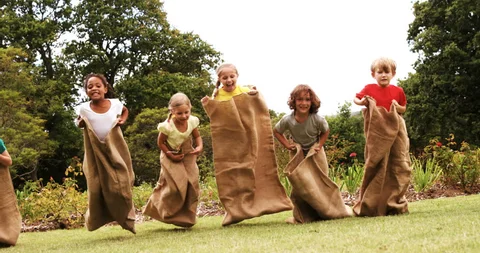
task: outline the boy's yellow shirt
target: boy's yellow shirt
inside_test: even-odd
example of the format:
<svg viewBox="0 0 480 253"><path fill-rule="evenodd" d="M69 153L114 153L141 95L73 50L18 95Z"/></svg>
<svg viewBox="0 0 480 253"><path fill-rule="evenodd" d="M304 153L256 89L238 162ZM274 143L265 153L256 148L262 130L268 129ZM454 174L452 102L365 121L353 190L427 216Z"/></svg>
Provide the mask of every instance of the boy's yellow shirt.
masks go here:
<svg viewBox="0 0 480 253"><path fill-rule="evenodd" d="M233 96L239 95L245 92L249 92L250 90L250 88L246 86L241 86L237 85L235 89L236 90L234 90L230 92L226 92L224 89L220 88L218 91L218 93L216 97L215 95L215 100L220 101L226 101L230 100Z"/></svg>

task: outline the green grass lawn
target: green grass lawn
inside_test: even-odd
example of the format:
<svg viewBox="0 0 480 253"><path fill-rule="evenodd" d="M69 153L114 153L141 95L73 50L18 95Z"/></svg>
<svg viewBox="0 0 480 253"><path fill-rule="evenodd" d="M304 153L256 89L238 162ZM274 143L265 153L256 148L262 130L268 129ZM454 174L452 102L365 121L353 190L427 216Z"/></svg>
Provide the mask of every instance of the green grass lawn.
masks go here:
<svg viewBox="0 0 480 253"><path fill-rule="evenodd" d="M197 224L192 229L183 229L156 221L147 222L135 226L138 234L134 235L118 226L105 227L89 233L86 229L62 230L24 233L20 235L17 246L0 249L0 253L9 252L98 252L102 253L113 252L244 252L411 252L415 253L428 252L480 252L480 194L471 196L419 201L410 204L410 214L398 216L367 218L354 217L338 220L325 221L301 225L290 225L283 222L291 215L291 211L259 217L226 227L221 226L222 217L211 217L199 218Z"/></svg>

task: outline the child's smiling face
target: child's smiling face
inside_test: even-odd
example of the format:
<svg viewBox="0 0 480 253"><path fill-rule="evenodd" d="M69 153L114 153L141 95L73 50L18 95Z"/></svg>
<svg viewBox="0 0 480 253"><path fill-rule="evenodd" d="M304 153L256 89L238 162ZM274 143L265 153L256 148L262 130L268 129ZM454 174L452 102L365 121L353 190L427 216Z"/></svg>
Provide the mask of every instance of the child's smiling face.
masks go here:
<svg viewBox="0 0 480 253"><path fill-rule="evenodd" d="M306 114L308 114L310 110L311 104L312 102L310 97L310 93L306 91L302 91L295 99L295 109L297 113Z"/></svg>
<svg viewBox="0 0 480 253"><path fill-rule="evenodd" d="M86 88L87 88L86 92L88 96L91 100L97 100L104 99L108 89L101 79L97 77L90 77L88 80Z"/></svg>
<svg viewBox="0 0 480 253"><path fill-rule="evenodd" d="M227 92L231 92L236 89L236 84L238 76L237 72L236 70L232 68L227 67L223 69L219 75L219 80L223 85L223 89Z"/></svg>
<svg viewBox="0 0 480 253"><path fill-rule="evenodd" d="M175 117L175 119L183 122L188 120L191 114L191 107L186 104L185 104L178 106L173 109L172 108L172 113Z"/></svg>

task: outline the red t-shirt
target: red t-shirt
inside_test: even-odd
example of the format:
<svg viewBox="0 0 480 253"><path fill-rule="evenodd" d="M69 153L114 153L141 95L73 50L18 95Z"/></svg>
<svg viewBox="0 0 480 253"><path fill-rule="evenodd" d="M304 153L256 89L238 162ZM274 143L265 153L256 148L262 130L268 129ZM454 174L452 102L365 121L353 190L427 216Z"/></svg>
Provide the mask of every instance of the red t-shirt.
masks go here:
<svg viewBox="0 0 480 253"><path fill-rule="evenodd" d="M407 102L406 100L406 96L402 88L391 84L385 87L381 87L380 85L376 84L368 84L358 93L356 95L357 98L362 99L366 95L370 96L376 100L376 105L386 108L389 112L392 100L395 99L401 106L405 106Z"/></svg>

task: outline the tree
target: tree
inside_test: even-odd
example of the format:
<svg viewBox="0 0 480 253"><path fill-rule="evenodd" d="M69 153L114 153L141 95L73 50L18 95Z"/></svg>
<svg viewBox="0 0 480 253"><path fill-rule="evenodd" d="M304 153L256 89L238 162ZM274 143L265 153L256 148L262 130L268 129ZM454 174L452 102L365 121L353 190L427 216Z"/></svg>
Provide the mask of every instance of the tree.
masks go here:
<svg viewBox="0 0 480 253"><path fill-rule="evenodd" d="M158 179L160 171L160 165L159 158L160 152L157 143L158 132L157 125L167 119L168 111L165 107L161 109L146 109L141 113L136 116L133 124L129 126L125 132L125 138L130 150L134 172L135 172L136 184L144 182L154 183Z"/></svg>
<svg viewBox="0 0 480 253"><path fill-rule="evenodd" d="M167 72L152 73L146 76L136 76L122 80L116 85L115 90L124 101L129 110L129 122L135 118L144 108L167 108L171 96L178 92L183 92L188 96L192 104L192 114L200 118L202 122L209 121L202 106L200 99L211 91L206 80L199 78L187 77L180 74L171 74Z"/></svg>
<svg viewBox="0 0 480 253"><path fill-rule="evenodd" d="M52 150L55 146L55 143L48 140L48 134L43 129L43 125L44 121L27 113L25 109L26 105L26 100L24 100L19 92L8 90L0 90L0 103L2 106L2 110L0 110L0 135L8 145L9 152L12 158L13 163L10 168L14 178L18 176L22 177L25 176L30 179L37 180L38 165L41 156L50 155Z"/></svg>
<svg viewBox="0 0 480 253"><path fill-rule="evenodd" d="M480 94L480 37L480 2L475 0L430 0L428 1L417 1L414 5L414 12L415 18L408 32L408 41L412 46L412 51L418 53L419 57L415 65L416 72L400 83L407 95L408 105L405 116L412 145L418 148L427 145L429 140L437 136L442 137L454 133L457 138L476 145L480 145Z"/></svg>
<svg viewBox="0 0 480 253"><path fill-rule="evenodd" d="M22 1L6 0L1 3L5 6L0 9L0 46L4 48L10 46L22 48L29 54L33 56L32 62L36 60L37 55L41 60L46 76L51 80L55 75L55 50L60 47L59 38L71 30L71 20L72 8L70 0L50 0Z"/></svg>
<svg viewBox="0 0 480 253"><path fill-rule="evenodd" d="M326 118L330 129L330 133L326 143L326 153L330 166L336 168L341 162L352 163L352 158L349 158L350 154L355 153L355 158L363 162L364 154L365 138L363 128L363 118L360 112L352 115L350 110L352 103L346 101L343 105L339 105L337 113L335 116L327 116Z"/></svg>
<svg viewBox="0 0 480 253"><path fill-rule="evenodd" d="M162 9L163 3L158 0L145 1L141 0L102 1L90 0L83 0L75 8L76 39L69 43L65 52L71 58L71 68L79 68L79 73L84 74L93 72L105 74L108 81L113 85L117 79L127 76L145 76L151 73L161 72L180 73L188 76L201 77L209 76L207 70L213 67L219 60L219 54L208 44L204 42L196 35L189 33L181 33L175 29L171 29L166 19L166 14Z"/></svg>

